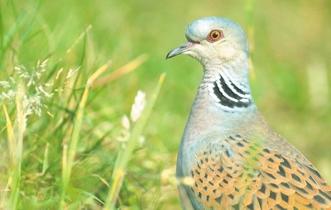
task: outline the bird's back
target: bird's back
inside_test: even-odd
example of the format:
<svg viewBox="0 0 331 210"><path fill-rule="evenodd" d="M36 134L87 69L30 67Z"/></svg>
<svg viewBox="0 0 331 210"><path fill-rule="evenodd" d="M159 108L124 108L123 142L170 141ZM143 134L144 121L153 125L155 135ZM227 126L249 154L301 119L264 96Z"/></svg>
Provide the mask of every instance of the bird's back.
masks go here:
<svg viewBox="0 0 331 210"><path fill-rule="evenodd" d="M259 120L251 123L255 125L246 125L246 129L242 128L231 131L232 134L225 136L221 133L212 137L207 137L199 143L185 144L181 156L184 166L179 163L178 170L178 176L191 178L191 182L188 184L183 183L180 188L183 199L189 200L188 208L199 209L311 209L331 209L331 189L310 162L296 149L267 127L263 120Z"/></svg>

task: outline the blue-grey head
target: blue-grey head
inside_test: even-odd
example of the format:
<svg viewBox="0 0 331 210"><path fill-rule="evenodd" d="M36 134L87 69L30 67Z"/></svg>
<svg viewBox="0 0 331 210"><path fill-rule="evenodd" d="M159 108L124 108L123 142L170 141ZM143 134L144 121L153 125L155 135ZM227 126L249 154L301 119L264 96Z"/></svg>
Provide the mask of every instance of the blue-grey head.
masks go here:
<svg viewBox="0 0 331 210"><path fill-rule="evenodd" d="M215 17L206 17L194 21L187 27L186 34L186 38L188 42L172 50L167 54L166 58L170 58L180 54L186 54L196 59L205 65L211 62L216 63L222 63L233 59L239 56L242 57L248 57L248 46L247 39L245 33L240 26L236 23L230 20L225 18Z"/></svg>

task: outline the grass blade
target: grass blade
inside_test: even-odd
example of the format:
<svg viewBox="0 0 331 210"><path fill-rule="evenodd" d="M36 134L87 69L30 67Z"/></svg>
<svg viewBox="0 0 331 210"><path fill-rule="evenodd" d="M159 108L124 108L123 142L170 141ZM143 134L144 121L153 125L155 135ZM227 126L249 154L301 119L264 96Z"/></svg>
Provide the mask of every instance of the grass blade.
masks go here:
<svg viewBox="0 0 331 210"><path fill-rule="evenodd" d="M136 123L134 127L128 140L127 145L124 149L121 149L118 155L112 176L111 185L105 205L104 210L114 209L117 201L118 197L126 172L128 163L130 160L133 152L136 147L138 140L139 136L141 135L144 128L151 113L157 98L159 94L160 89L164 81L165 74L161 74L160 78L156 88L153 93L151 98L148 103L141 116Z"/></svg>
<svg viewBox="0 0 331 210"><path fill-rule="evenodd" d="M124 75L129 73L135 70L136 69L146 61L148 57L148 56L144 54L139 56L130 62L116 70L109 74L109 75L99 79L94 83L93 88L103 86L108 83L119 78Z"/></svg>
<svg viewBox="0 0 331 210"><path fill-rule="evenodd" d="M74 159L76 152L82 125L84 112L90 88L95 80L104 72L109 68L110 62L102 66L90 76L87 82L83 93L80 101L78 107L73 125L73 128L69 145L64 144L63 154L63 158L62 163L63 161L62 182L62 191L60 205L60 209L64 209L65 203L65 197L67 189L70 179L71 171L73 167Z"/></svg>
<svg viewBox="0 0 331 210"><path fill-rule="evenodd" d="M8 143L8 147L10 159L8 183L9 183L10 188L9 205L8 203L9 208L14 210L17 209L18 204L18 200L20 189L21 174L21 170L23 147L23 139L26 126L26 121L24 112L23 101L24 96L25 92L23 86L19 84L16 95L16 120L14 126L9 116L7 109L5 105L3 105L3 109L5 116L6 120L6 124Z"/></svg>

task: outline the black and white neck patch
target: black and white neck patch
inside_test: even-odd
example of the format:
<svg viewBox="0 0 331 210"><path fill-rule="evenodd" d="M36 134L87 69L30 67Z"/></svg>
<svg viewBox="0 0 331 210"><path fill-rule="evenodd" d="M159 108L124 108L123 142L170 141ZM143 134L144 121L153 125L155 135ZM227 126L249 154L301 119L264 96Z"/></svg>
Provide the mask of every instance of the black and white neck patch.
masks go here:
<svg viewBox="0 0 331 210"><path fill-rule="evenodd" d="M226 108L230 109L239 108L244 108L249 107L252 103L252 98L248 88L246 88L242 85L234 84L236 83L229 79L224 75L220 74L218 79L217 80L213 82L213 86L212 89L214 95L217 99L219 104Z"/></svg>

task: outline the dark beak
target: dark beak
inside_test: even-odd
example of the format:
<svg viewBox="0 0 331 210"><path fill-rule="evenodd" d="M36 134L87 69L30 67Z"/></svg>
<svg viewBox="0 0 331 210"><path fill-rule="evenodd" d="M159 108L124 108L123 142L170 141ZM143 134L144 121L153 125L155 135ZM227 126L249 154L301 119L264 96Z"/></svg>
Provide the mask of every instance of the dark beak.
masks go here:
<svg viewBox="0 0 331 210"><path fill-rule="evenodd" d="M185 52L189 50L192 45L192 43L190 42L188 42L180 46L179 47L172 50L167 53L166 58L167 59L171 58L184 53Z"/></svg>

